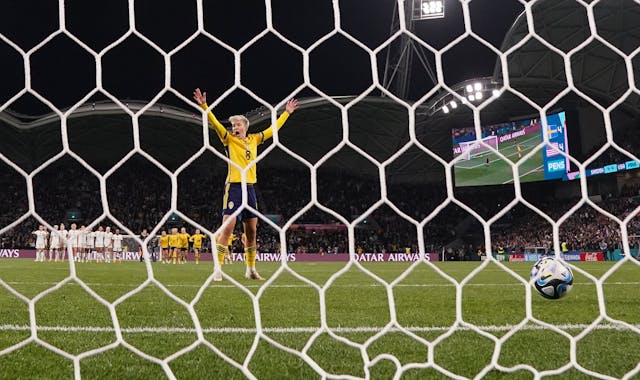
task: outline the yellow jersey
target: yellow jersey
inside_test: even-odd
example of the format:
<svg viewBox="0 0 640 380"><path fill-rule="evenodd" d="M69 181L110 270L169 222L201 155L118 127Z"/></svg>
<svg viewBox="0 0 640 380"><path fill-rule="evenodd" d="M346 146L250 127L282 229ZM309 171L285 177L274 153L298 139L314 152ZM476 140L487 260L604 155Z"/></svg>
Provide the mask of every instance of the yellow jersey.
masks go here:
<svg viewBox="0 0 640 380"><path fill-rule="evenodd" d="M208 112L208 118L213 127L224 146L227 157L241 168L247 168L257 156L257 147L265 141L273 136L273 126L270 126L261 132L249 134L243 140L230 133L226 129L217 119L212 112ZM228 174L225 182L232 183L238 183L242 182L241 170L228 163ZM257 182L256 165L251 165L246 174L246 183L252 184ZM290 114L285 110L277 120L276 125L277 129L281 128L288 118ZM200 106L205 111L208 107L206 103Z"/></svg>
<svg viewBox="0 0 640 380"><path fill-rule="evenodd" d="M159 240L160 244L160 247L165 249L169 247L169 235L163 235L165 236L160 236Z"/></svg>
<svg viewBox="0 0 640 380"><path fill-rule="evenodd" d="M193 248L201 249L202 247L202 242L205 237L205 235L201 234L195 234L191 236L189 240L193 242Z"/></svg>
<svg viewBox="0 0 640 380"><path fill-rule="evenodd" d="M179 247L179 235L177 234L173 234L169 235L169 245L172 249L173 248Z"/></svg>
<svg viewBox="0 0 640 380"><path fill-rule="evenodd" d="M187 233L180 233L178 234L179 238L179 248L188 248L188 244L190 235Z"/></svg>
<svg viewBox="0 0 640 380"><path fill-rule="evenodd" d="M228 245L229 246L233 245L233 242L238 238L233 234L232 233L229 237L227 246Z"/></svg>

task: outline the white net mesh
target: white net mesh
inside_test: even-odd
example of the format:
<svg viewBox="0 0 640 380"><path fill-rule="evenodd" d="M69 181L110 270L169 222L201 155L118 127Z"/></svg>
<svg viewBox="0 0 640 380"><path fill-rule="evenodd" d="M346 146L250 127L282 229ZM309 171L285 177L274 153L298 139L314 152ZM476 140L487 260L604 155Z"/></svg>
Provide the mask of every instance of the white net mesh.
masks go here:
<svg viewBox="0 0 640 380"><path fill-rule="evenodd" d="M129 25L127 33L100 51L95 51L67 29L65 21L65 0L59 0L59 25L53 33L29 50L25 50L0 33L0 38L24 58L25 87L0 107L2 111L22 95L29 93L53 110L60 120L62 150L29 173L2 154L0 159L26 180L29 203L27 213L1 227L0 234L5 233L31 217L52 228L37 212L34 199L34 177L65 155L72 157L99 181L102 212L93 224L107 217L129 236L125 246L141 246L145 257L150 257L149 243L158 235L162 225L175 215L212 237L215 232L178 210L178 177L206 151L223 161L228 159L210 145L206 115L202 113L202 132L205 144L173 172L142 148L140 134L140 118L165 92L191 104L190 96L172 89L170 58L198 37L203 36L233 53L236 76L230 89L209 105L212 110L234 90L242 90L270 111L272 124L285 100L274 107L242 83L240 55L269 32L303 56L303 82L286 99L304 88L310 88L339 110L341 115L342 137L340 143L313 164L281 143L277 132L274 136L274 143L255 160L258 164L276 147L304 165L311 173L311 202L281 226L258 212L261 227L277 230L280 253L290 249L286 234L298 218L314 207L336 218L347 227L349 263L334 273L320 286L288 265L286 254L280 256L281 264L255 294L245 285L227 274L224 283L250 299L255 328L217 329L228 333L255 334L244 360L236 360L221 350L204 335L210 331L202 325L202 311L196 309L203 295L212 285L211 275L202 283L191 301L187 302L156 277L157 270L148 259L145 263L146 279L116 299L107 299L77 275L75 262L69 261L69 275L35 296L27 297L19 292L7 281L0 279L0 285L12 295L28 305L29 325L3 326L3 331L30 331L29 337L0 350L0 358L33 343L72 361L75 378L81 378L81 362L122 346L145 360L159 365L167 377L176 378L171 362L203 347L250 379L255 377L251 363L262 341L301 360L322 378L352 378L357 376L335 373L311 357L314 344L327 337L354 349L362 365L362 377L370 378L372 368L385 361L392 365L394 377L399 378L413 370L430 369L446 377L465 378L438 362L435 352L437 347L457 333L469 331L490 341L491 360L473 376L480 378L494 371L513 373L524 371L536 377L579 373L599 378L614 378L590 369L578 360L578 343L596 329L618 329L637 336L640 332L639 326L608 316L603 283L623 265L638 264L630 255L629 226L638 209L622 219L596 204L588 197L587 166L609 147L637 161L637 157L613 140L611 113L632 94L640 95L635 85L632 63L640 48L628 55L599 35L593 8L606 1L578 2L588 18L589 37L567 51L560 50L537 33L532 9L537 2L522 2L527 23L527 36L506 51L500 51L473 31L470 14L471 1L460 1L464 17L464 33L439 51L420 40L405 24L404 1L398 1L400 27L385 43L372 50L342 28L339 0L332 1L335 22L333 30L305 49L280 33L273 25L272 2L266 1L266 27L237 50L204 29L203 1L197 1L198 31L170 51L166 51L136 29L134 0L128 2ZM463 97L444 80L443 55L468 36L495 53L503 66L501 92L511 92L538 113L544 130L547 126L546 116L559 99L572 91L603 114L607 143L583 163L567 156L580 172L581 199L556 221L522 196L520 174L526 161L550 145L546 132L541 143L524 154L521 161L514 162L497 150L497 138L484 139L483 152L491 150L512 168L515 197L495 214L485 217L455 197L452 169L464 156L448 162L427 148L416 136L416 110L441 89L463 102ZM551 251L561 252L561 226L585 204L619 226L624 258L598 277L574 264L573 270L595 285L598 316L586 324L566 326L546 322L534 316L532 291L527 279L490 255L467 275L456 278L428 260L426 228L449 204L463 209L481 223L486 247L493 247L492 226L520 203L552 226ZM38 324L35 305L45 297L74 282L108 311L108 324L95 331L113 331L116 341L76 354L66 352L42 339L40 335L48 329ZM111 213L106 181L134 155L140 155L171 180L170 208L144 241ZM133 148L106 172L100 173L70 148L68 126L69 117L96 93L102 93L131 118L133 129ZM96 66L96 87L64 113L33 88L30 60L36 52L58 35L64 35L92 56ZM183 348L164 357L151 356L128 341L123 334L143 332L121 327L121 317L116 308L154 287L186 311L193 328L178 328L170 331L195 335L194 341ZM163 56L166 78L159 95L142 108L132 108L103 88L103 57L132 34ZM350 148L379 170L381 198L358 217L350 221L318 201L318 169L342 148ZM357 254L356 228L381 207L388 207L416 230L419 259L391 281L360 263ZM385 173L393 162L411 148L417 148L446 168L446 199L423 219L416 220L389 200ZM376 88L408 111L409 142L381 163L349 139L349 111ZM346 104L340 103L313 84L310 72L310 56L314 49L335 35L341 36L368 53L372 75L374 84ZM409 103L383 88L377 74L379 70L378 54L399 35L409 35L435 56L438 85L417 102ZM473 286L474 279L492 264L523 287L525 314L519 323L495 326L470 323L463 313L463 293ZM327 306L328 295L354 268L384 290L389 314L388 322L382 327L339 328L332 325ZM396 292L414 273L424 269L433 272L441 281L441 286L455 286L455 317L450 326L406 326L399 322ZM532 39L562 58L568 86L543 105L536 104L511 84L507 64L508 56ZM593 41L599 42L623 59L627 69L628 90L605 108L576 85L572 73L572 58ZM318 327L289 327L285 321L282 330L263 327L262 315L268 293L282 276L289 276L314 291L319 301ZM526 364L502 365L499 360L504 344L520 332L539 329L552 331L569 341L569 361L553 369L539 369ZM382 338L399 332L424 347L422 361L409 362L391 353L383 353L372 357L369 350ZM296 350L273 338L272 334L285 330L310 334L303 345ZM482 102L466 105L472 110L476 136L482 136L480 113L496 99L488 98ZM632 363L623 378L636 378L640 372L640 363ZM350 333L372 333L363 341L348 338ZM48 330L73 331L73 326L54 327ZM425 331L435 334L432 340L419 334ZM566 329L582 330L572 336ZM157 327L150 332L163 332Z"/></svg>

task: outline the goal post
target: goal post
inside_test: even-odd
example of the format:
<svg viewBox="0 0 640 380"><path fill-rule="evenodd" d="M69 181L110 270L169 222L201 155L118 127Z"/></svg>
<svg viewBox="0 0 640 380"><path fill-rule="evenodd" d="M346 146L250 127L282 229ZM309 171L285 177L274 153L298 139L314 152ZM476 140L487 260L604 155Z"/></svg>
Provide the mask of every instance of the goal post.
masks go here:
<svg viewBox="0 0 640 380"><path fill-rule="evenodd" d="M484 137L479 141L475 140L463 142L460 142L459 145L461 149L461 155L467 160L475 158L480 157L491 152L491 147L497 151L499 150L498 141L498 137L495 135L489 135L491 136Z"/></svg>

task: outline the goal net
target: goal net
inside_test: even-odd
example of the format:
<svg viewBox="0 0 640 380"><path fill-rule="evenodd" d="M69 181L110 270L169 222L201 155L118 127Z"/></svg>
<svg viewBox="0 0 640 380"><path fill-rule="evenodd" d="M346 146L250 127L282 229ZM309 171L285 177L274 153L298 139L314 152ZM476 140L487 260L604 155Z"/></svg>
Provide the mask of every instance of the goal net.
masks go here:
<svg viewBox="0 0 640 380"><path fill-rule="evenodd" d="M637 144L617 123L638 127L640 1L514 0L520 14L502 42L489 42L494 25L477 26L501 12L480 12L481 0L437 1L322 1L206 2L127 1L113 14L118 23L94 9L94 1L80 20L69 18L70 9L85 3L59 0L51 7L26 5L24 21L8 11L0 29L0 58L19 62L2 73L8 82L19 72L25 81L0 96L0 186L5 189L0 210L0 378L319 378L323 379L432 378L638 378L640 374L640 287L638 183L630 172L638 166ZM289 99L300 96L301 105L254 160L266 189L256 192L260 210L248 206L250 170L232 163L208 121L207 110L221 119L237 112L228 99L241 98L256 108L247 115L255 126L276 124ZM267 281L246 279L241 233L230 241L230 263L216 260L215 236L221 234L220 202L228 166L241 171L243 202L232 217L246 211L258 216L258 268ZM80 228L112 227L122 232L122 264L69 261L83 247L66 234L55 240L63 220ZM549 301L537 295L530 277L531 266L541 255L540 247L567 263L575 275L574 290L561 300ZM400 40L405 45L389 63L403 63L410 50L435 82L409 100L386 86L386 75L406 87L410 70L381 68L385 51ZM496 166L512 177L493 179L506 187L497 192L480 185L465 193L453 184L455 164L491 153L501 158L490 165L479 164L473 174L491 175ZM585 144L578 159L567 153L565 132L579 126L548 126L547 116L557 114L561 98L586 123L577 139ZM161 4L193 21L193 30L174 34L175 23L150 20L172 35L147 33L140 13L152 13ZM500 124L503 129L479 141L459 143L463 154L451 154L453 127L464 125L465 135L483 136L483 124L525 118L526 125ZM120 84L144 83L148 77L161 78L155 95L137 103L107 85L108 79ZM381 40L353 29L387 5L394 5L395 15ZM560 191L547 191L550 180L526 192L520 176L550 174L566 179L573 198ZM301 16L330 19L328 30L317 30L309 44L279 29L288 18L301 31L316 25ZM68 105L40 86L64 88L82 75L94 82ZM78 21L100 31L103 19L122 28L112 37L100 36L97 48L75 33ZM474 45L495 58L472 86L461 76L479 56L465 52ZM193 102L192 91L207 76L223 89L209 94L206 112ZM190 233L184 243L166 243L174 258L164 260L162 235L183 227ZM458 15L458 23L437 21L425 34L411 17L427 20ZM74 66L65 53L77 54L92 70L69 70L67 78L56 71ZM451 40L425 41L423 35L438 35L445 24L454 24ZM289 80L282 55L299 64L300 77ZM356 81L352 96L333 78L344 69L345 78ZM63 263L39 260L53 249L66 253ZM622 173L602 186L590 186L604 173ZM138 53L147 50L156 66L140 65ZM52 112L20 112L36 103ZM589 196L594 187L604 194L597 203ZM112 155L97 166L86 158ZM54 56L35 71L45 52ZM319 76L331 79L327 88L318 85ZM268 163L276 154L282 159L265 171ZM42 34L25 32L42 23ZM228 14L207 7L230 6ZM213 276L219 269L225 274L219 283ZM52 26L39 21L54 14ZM313 144L320 140L331 143L324 149ZM351 48L361 60L343 54ZM113 60L128 50L124 63ZM590 133L599 129L602 144ZM272 73L260 69L275 62ZM278 82L259 85L264 77ZM322 3L324 12L310 11ZM20 3L4 2L0 9Z"/></svg>
<svg viewBox="0 0 640 380"><path fill-rule="evenodd" d="M498 137L494 135L490 135L492 136L483 137L480 142L476 141L460 142L459 146L460 146L462 152L462 156L467 160L474 158L481 157L489 153L493 150L498 151Z"/></svg>

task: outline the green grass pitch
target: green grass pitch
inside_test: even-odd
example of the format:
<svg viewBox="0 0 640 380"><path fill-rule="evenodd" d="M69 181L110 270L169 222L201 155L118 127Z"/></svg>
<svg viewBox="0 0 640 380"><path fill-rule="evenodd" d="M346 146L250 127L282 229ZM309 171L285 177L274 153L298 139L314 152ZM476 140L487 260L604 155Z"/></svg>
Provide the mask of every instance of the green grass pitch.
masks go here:
<svg viewBox="0 0 640 380"><path fill-rule="evenodd" d="M627 261L603 282L604 303L599 304L596 283L576 271L574 288L563 300L551 301L532 293L531 312L537 319L557 326L571 336L579 337L574 351L579 368L563 368L570 363L571 344L568 337L531 322L511 335L514 326L524 320L527 306L524 286L493 262L469 279L461 289L459 304L462 320L480 327L483 334L467 328L449 331L456 320L456 287L425 263L419 264L388 293L386 288L354 265L336 279L325 292L326 323L341 339L337 339L326 333L315 334L322 320L319 292L285 270L267 288L260 290L265 283L245 280L243 264L225 265L225 272L243 287L237 287L230 279L204 287L194 308L206 342L160 365L135 354L135 350L162 360L198 341L194 320L185 307L151 283L114 307L124 344L115 345L117 337L109 310L73 280L36 301L34 310L38 339L73 355L111 345L107 351L80 359L76 368L83 379L167 379L166 369L178 379L245 379L247 372L260 379L313 379L322 377L313 367L321 368L331 379L347 376L392 379L397 371L392 355L400 366L428 362L430 355L436 368L405 368L402 379L438 379L453 375L470 379L481 373L488 379L534 379L534 373L526 368L549 372L562 368L562 373L543 378L588 379L587 370L619 378L640 365L640 335L628 326L605 320L587 334L582 333L606 308L607 316L640 328L640 266ZM0 379L73 379L75 362L33 341L0 357ZM139 287L148 277L145 265L138 263L109 264L76 264L77 276L109 304ZM69 263L35 263L30 260L0 260L0 280L29 299L69 277ZM212 271L211 263L178 265L153 264L154 277L180 300L191 304ZM0 285L0 352L31 337L28 305ZM290 263L290 267L305 278L321 286L347 263ZM411 263L361 263L386 283L394 280L409 268ZM463 281L481 264L476 262L434 264L454 280ZM599 279L612 264L599 262L574 264ZM532 263L504 263L509 268L526 280ZM498 366L527 365L516 371L482 370L491 364L495 354ZM272 279L280 264L259 263L260 274ZM392 314L407 332L394 329L379 335L380 329L389 323ZM258 338L254 311L259 307L259 320L266 338ZM306 353L307 360L284 348ZM387 353L367 368L364 363ZM245 373L228 361L247 367ZM358 347L349 346L342 339L353 341ZM431 350L424 342L437 342ZM499 351L495 340L504 339ZM259 294L256 304L250 294Z"/></svg>
<svg viewBox="0 0 640 380"><path fill-rule="evenodd" d="M474 186L492 184L505 184L513 182L513 173L510 165L492 151L469 160L458 161L454 167L456 186ZM525 135L509 141L498 144L499 152L515 163L519 161L516 145L519 144L522 149L522 156L526 155L540 143L541 139L538 133L534 135ZM543 150L539 150L531 158L519 165L519 175L522 182L544 181ZM485 161L488 156L491 163L487 166Z"/></svg>

